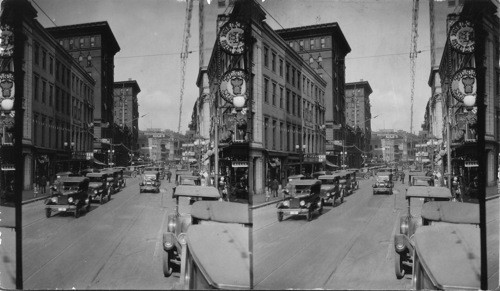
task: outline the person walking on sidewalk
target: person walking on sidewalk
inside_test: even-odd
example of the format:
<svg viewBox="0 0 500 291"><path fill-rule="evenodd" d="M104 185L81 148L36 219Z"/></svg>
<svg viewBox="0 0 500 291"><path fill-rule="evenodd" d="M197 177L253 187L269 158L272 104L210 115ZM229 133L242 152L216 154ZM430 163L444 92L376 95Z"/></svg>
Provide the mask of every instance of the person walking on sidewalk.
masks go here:
<svg viewBox="0 0 500 291"><path fill-rule="evenodd" d="M46 191L47 179L45 175L42 175L39 180L39 187L40 191L39 189L41 195L45 195L46 193Z"/></svg>
<svg viewBox="0 0 500 291"><path fill-rule="evenodd" d="M276 178L271 182L270 189L271 187L271 192L273 196L274 197L278 197L279 182L278 182Z"/></svg>

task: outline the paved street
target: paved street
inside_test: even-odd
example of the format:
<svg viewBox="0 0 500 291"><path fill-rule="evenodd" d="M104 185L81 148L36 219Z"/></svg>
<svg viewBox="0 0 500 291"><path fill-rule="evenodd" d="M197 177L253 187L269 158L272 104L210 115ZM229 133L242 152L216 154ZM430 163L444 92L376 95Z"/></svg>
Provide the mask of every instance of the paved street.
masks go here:
<svg viewBox="0 0 500 291"><path fill-rule="evenodd" d="M345 199L344 203L335 207L326 206L322 215L315 214L312 221L308 223L304 216L286 218L278 223L274 204L254 210L254 246L254 285L256 289L306 288L345 289L388 289L399 290L411 288L411 274L400 280L395 278L393 259L394 251L393 238L398 226L400 214L407 210L404 195L407 185L396 182L394 195L372 195L372 180L360 181L360 188ZM498 220L498 199L488 201L488 220ZM498 246L491 250L498 255Z"/></svg>
<svg viewBox="0 0 500 291"><path fill-rule="evenodd" d="M126 188L112 196L112 200L102 205L93 204L91 211L76 219L71 215L58 214L47 219L44 213L43 200L23 205L23 226L24 288L29 289L153 289L169 289L179 278L174 275L169 278L164 278L161 267L161 235L166 223L167 214L173 209L173 202L171 198L172 184L162 180L162 188L160 194L146 193L139 194L138 179L128 179Z"/></svg>

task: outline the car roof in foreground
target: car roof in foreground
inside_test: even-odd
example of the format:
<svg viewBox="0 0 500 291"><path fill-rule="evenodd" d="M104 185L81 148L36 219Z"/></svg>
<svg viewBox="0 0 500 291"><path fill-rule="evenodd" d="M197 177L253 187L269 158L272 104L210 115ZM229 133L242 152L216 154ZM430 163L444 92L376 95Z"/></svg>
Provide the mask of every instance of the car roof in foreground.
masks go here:
<svg viewBox="0 0 500 291"><path fill-rule="evenodd" d="M237 224L219 223L207 224L191 225L188 229L186 239L191 255L202 273L209 283L211 285L218 288L229 289L250 289L250 267L249 244L249 233L250 229Z"/></svg>
<svg viewBox="0 0 500 291"><path fill-rule="evenodd" d="M454 223L469 224L479 224L479 204L469 203L459 203L452 201L431 201L423 204L422 207L421 214L422 218L433 221Z"/></svg>
<svg viewBox="0 0 500 291"><path fill-rule="evenodd" d="M301 180L294 180L290 181L290 184L293 185L308 185L321 184L321 181L320 181L316 179L305 179Z"/></svg>
<svg viewBox="0 0 500 291"><path fill-rule="evenodd" d="M83 181L88 180L88 178L81 176L70 176L66 177L61 177L60 180L62 182L71 182L78 183Z"/></svg>
<svg viewBox="0 0 500 291"><path fill-rule="evenodd" d="M191 216L202 220L207 220L227 223L231 223L250 224L249 208L247 204L235 203L236 202L214 201L196 201L192 206L191 212Z"/></svg>
<svg viewBox="0 0 500 291"><path fill-rule="evenodd" d="M473 225L463 224L437 224L418 228L413 237L415 245L415 249L423 267L430 276L431 281L440 289L452 289L465 288L478 289L481 287L480 280L480 240L479 227Z"/></svg>
<svg viewBox="0 0 500 291"><path fill-rule="evenodd" d="M174 193L174 197L178 196L187 197L195 197L216 198L220 198L220 196L219 192L215 187L209 186L184 185L181 185L177 186Z"/></svg>
<svg viewBox="0 0 500 291"><path fill-rule="evenodd" d="M108 174L109 173L103 172L90 172L92 173L88 173L87 172L86 177L101 177Z"/></svg>
<svg viewBox="0 0 500 291"><path fill-rule="evenodd" d="M452 198L450 190L446 187L426 186L411 186L407 189L406 196L406 197L435 198Z"/></svg>

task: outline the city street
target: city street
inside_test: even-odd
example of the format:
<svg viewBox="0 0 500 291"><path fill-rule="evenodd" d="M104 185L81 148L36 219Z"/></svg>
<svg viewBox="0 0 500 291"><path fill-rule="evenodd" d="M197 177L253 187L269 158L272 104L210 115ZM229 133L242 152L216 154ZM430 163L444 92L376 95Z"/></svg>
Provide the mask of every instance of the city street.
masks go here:
<svg viewBox="0 0 500 291"><path fill-rule="evenodd" d="M161 239L162 231L165 227L167 214L173 210L174 203L171 197L173 184L162 180L161 193L139 193L139 178L127 180L127 188L113 195L111 201L102 205L93 202L91 211L76 219L70 214L58 214L46 219L44 212L43 201L23 205L23 243L24 289L169 289L178 279L175 273L170 279L163 276L161 265Z"/></svg>
<svg viewBox="0 0 500 291"><path fill-rule="evenodd" d="M274 204L254 210L254 246L254 285L256 289L304 288L347 289L411 289L411 274L400 280L395 277L393 260L394 254L393 237L399 226L399 217L406 209L404 195L407 184L395 183L395 195L372 195L372 180L361 180L359 189L345 199L344 203L335 207L326 206L322 215L315 215L310 223L302 216L286 218L281 222L277 222L276 209ZM498 199L493 199L488 204L488 221L498 221ZM498 254L498 246L489 251ZM497 233L499 229L489 229Z"/></svg>
<svg viewBox="0 0 500 291"><path fill-rule="evenodd" d="M393 238L397 219L404 208L404 186L399 182L395 183L395 195L372 195L372 180L360 180L360 188L345 199L344 203L335 207L325 206L322 216L315 215L310 223L303 216L291 217L278 223L274 204L266 207L254 210L254 284L256 289L297 288L357 289L409 289L411 285L409 277L401 280L396 279L392 260L394 251Z"/></svg>

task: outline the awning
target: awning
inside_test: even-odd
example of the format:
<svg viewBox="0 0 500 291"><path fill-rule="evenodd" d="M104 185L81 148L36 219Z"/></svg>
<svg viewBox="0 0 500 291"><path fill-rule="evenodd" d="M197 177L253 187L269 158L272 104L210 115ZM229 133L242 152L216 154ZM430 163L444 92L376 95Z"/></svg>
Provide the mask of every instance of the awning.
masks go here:
<svg viewBox="0 0 500 291"><path fill-rule="evenodd" d="M327 160L325 160L325 164L330 167L334 168L338 168L340 167L332 163Z"/></svg>
<svg viewBox="0 0 500 291"><path fill-rule="evenodd" d="M93 162L98 165L105 166L106 166L106 164L102 162L101 162L98 160L94 158Z"/></svg>

